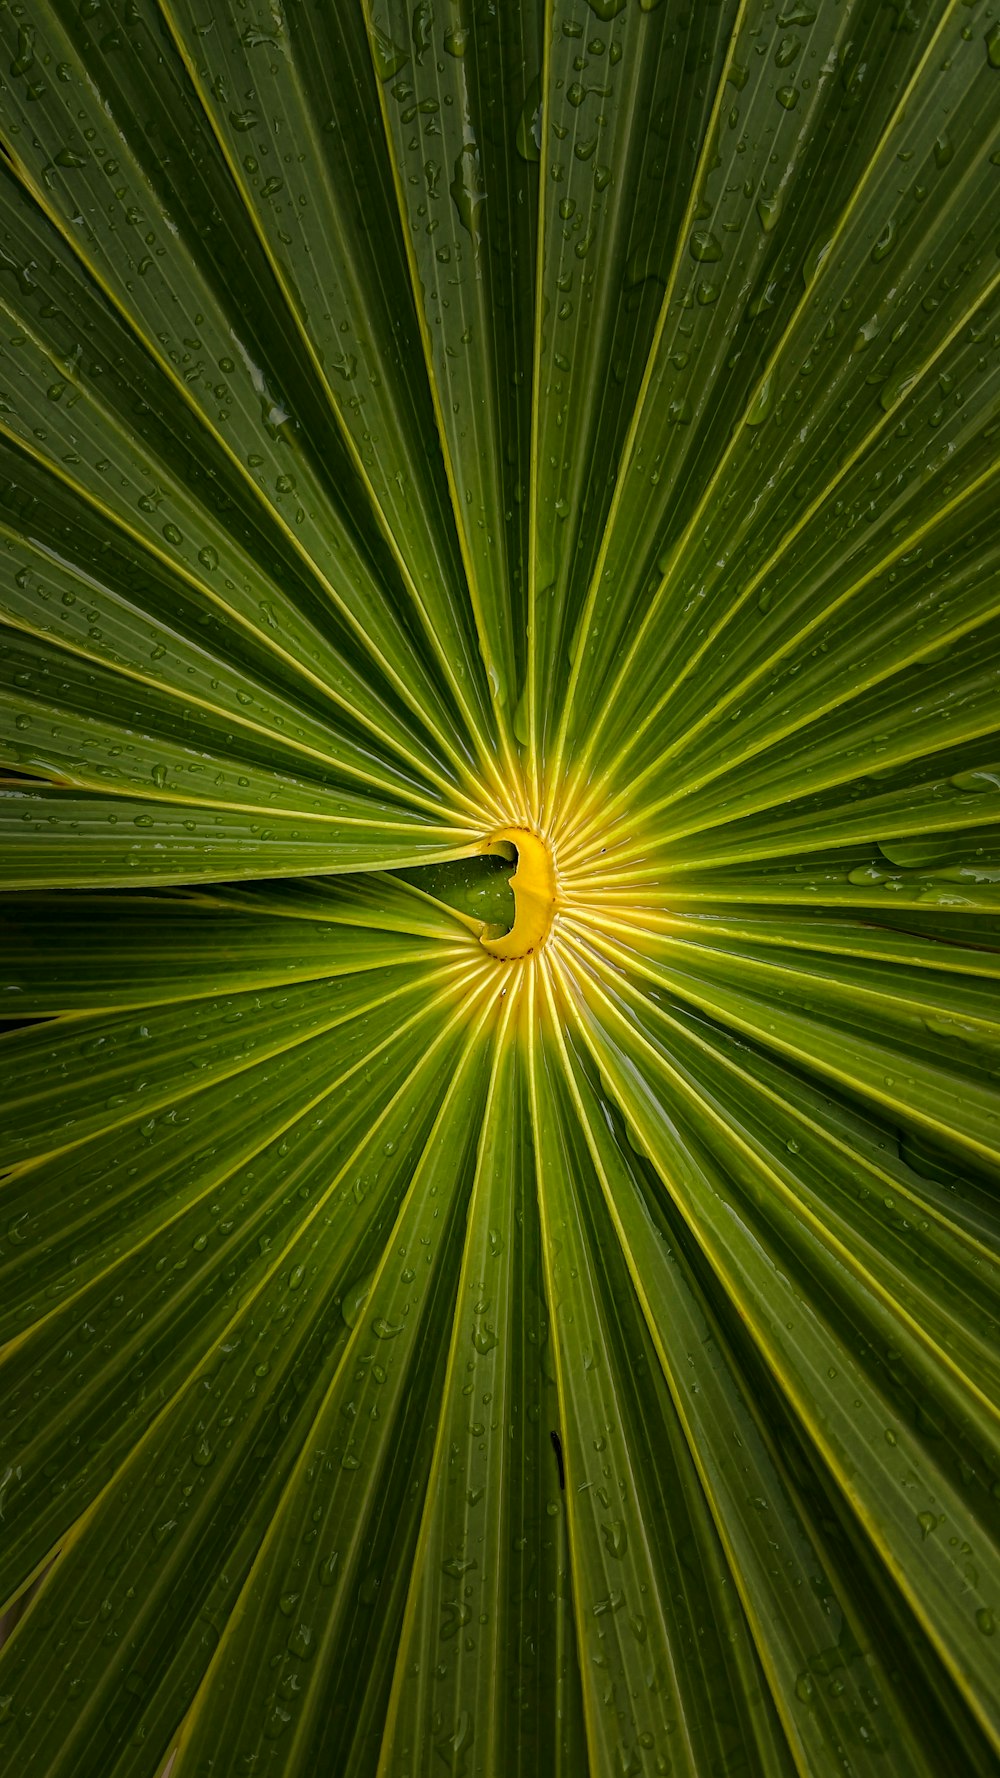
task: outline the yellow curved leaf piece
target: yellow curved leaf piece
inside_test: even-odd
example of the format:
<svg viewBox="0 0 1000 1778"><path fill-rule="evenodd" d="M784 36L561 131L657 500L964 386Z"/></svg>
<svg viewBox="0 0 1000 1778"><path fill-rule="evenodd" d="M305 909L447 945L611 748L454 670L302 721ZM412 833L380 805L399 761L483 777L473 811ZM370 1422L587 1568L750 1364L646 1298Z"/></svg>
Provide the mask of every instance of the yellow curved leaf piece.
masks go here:
<svg viewBox="0 0 1000 1778"><path fill-rule="evenodd" d="M501 852L512 846L517 856L517 868L509 880L515 899L515 919L510 931L498 936L490 936L493 928L485 927L479 941L488 952L499 959L512 960L526 958L541 949L547 939L558 900L558 886L553 857L545 841L530 830L517 827L505 827L492 834L482 847L485 853Z"/></svg>

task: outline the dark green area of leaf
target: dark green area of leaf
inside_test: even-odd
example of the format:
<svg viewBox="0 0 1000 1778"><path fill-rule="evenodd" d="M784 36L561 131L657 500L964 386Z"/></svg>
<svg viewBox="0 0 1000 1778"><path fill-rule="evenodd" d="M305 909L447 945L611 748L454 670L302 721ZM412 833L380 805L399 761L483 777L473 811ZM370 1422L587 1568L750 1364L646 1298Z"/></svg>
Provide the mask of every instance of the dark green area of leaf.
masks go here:
<svg viewBox="0 0 1000 1778"><path fill-rule="evenodd" d="M513 864L502 857L487 855L394 873L423 893L473 918L509 931L514 921L514 894L510 887Z"/></svg>
<svg viewBox="0 0 1000 1778"><path fill-rule="evenodd" d="M1000 929L1000 259L1000 7L989 0L38 0L0 3L0 1768L7 1778L604 1778L995 1778L1000 1750ZM487 957L469 923L513 925L512 859L480 854L490 834L527 825L549 842L560 874L557 915L527 965Z"/></svg>

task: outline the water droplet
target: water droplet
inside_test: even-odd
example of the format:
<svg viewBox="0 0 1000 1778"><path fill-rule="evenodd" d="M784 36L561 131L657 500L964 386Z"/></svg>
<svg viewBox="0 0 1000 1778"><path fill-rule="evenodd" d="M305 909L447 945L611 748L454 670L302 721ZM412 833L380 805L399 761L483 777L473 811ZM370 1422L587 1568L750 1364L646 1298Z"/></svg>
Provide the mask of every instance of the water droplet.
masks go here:
<svg viewBox="0 0 1000 1778"><path fill-rule="evenodd" d="M870 257L873 262L877 263L886 257L890 251L896 234L896 225L894 220L890 219L883 227L872 249Z"/></svg>
<svg viewBox="0 0 1000 1778"><path fill-rule="evenodd" d="M900 373L888 380L881 388L879 394L879 402L884 411L888 412L902 400L909 391L917 379L914 372Z"/></svg>
<svg viewBox="0 0 1000 1778"><path fill-rule="evenodd" d="M769 415L773 402L775 382L775 374L772 369L768 374L756 392L746 413L745 424L750 427L760 426Z"/></svg>
<svg viewBox="0 0 1000 1778"><path fill-rule="evenodd" d="M359 1281L345 1292L342 1303L342 1312L344 1321L349 1328L354 1328L366 1303L372 1287L372 1276Z"/></svg>
<svg viewBox="0 0 1000 1778"><path fill-rule="evenodd" d="M540 81L537 75L529 85L516 130L515 144L518 153L526 162L537 162L540 158L541 130L541 104Z"/></svg>
<svg viewBox="0 0 1000 1778"><path fill-rule="evenodd" d="M803 282L808 286L816 275L829 253L833 242L828 239L816 243L809 251L803 264Z"/></svg>
<svg viewBox="0 0 1000 1778"><path fill-rule="evenodd" d="M600 1616L615 1612L624 1604L624 1593L618 1589L612 1589L607 1595L595 1602L593 1608L593 1615Z"/></svg>
<svg viewBox="0 0 1000 1778"><path fill-rule="evenodd" d="M376 1574L370 1573L363 1581L359 1589L359 1601L365 1605L373 1605L377 1600L380 1584L380 1577Z"/></svg>
<svg viewBox="0 0 1000 1778"><path fill-rule="evenodd" d="M275 1703L265 1720L264 1733L268 1739L277 1739L291 1721L291 1713L281 1704Z"/></svg>
<svg viewBox="0 0 1000 1778"><path fill-rule="evenodd" d="M464 1710L459 1714L454 1730L446 1738L435 1743L436 1750L447 1767L459 1778L465 1771L465 1754L472 1740L472 1718L469 1712ZM595 5L595 0L591 0L591 4Z"/></svg>
<svg viewBox="0 0 1000 1778"><path fill-rule="evenodd" d="M411 34L418 65L421 61L430 45L433 19L429 0L418 0L418 4L414 7L411 24Z"/></svg>
<svg viewBox="0 0 1000 1778"><path fill-rule="evenodd" d="M700 262L711 262L722 260L722 247L717 237L710 230L695 230L692 235L689 250L692 258Z"/></svg>
<svg viewBox="0 0 1000 1778"><path fill-rule="evenodd" d="M373 25L369 25L377 74L380 80L384 82L393 77L405 64L409 58L408 51L395 42L390 36Z"/></svg>
<svg viewBox="0 0 1000 1778"><path fill-rule="evenodd" d="M780 211L780 199L762 193L756 201L756 212L762 228L766 234L773 229L778 219Z"/></svg>
<svg viewBox="0 0 1000 1778"><path fill-rule="evenodd" d="M288 1638L287 1645L288 1651L297 1658L303 1660L309 1659L314 1652L313 1645L313 1632L311 1627L301 1621Z"/></svg>
<svg viewBox="0 0 1000 1778"><path fill-rule="evenodd" d="M459 1580L468 1572L476 1568L476 1562L471 1559L462 1559L454 1555L445 1560L442 1564L443 1572L452 1579Z"/></svg>
<svg viewBox="0 0 1000 1778"><path fill-rule="evenodd" d="M991 770L983 768L953 774L950 779L951 786L961 791L982 792L993 790L1000 790L1000 769Z"/></svg>
<svg viewBox="0 0 1000 1778"><path fill-rule="evenodd" d="M621 1519L615 1519L609 1523L602 1524L601 1529L605 1547L609 1555L616 1559L621 1559L627 1550L628 1539L626 1527Z"/></svg>
<svg viewBox="0 0 1000 1778"><path fill-rule="evenodd" d="M486 190L483 177L478 147L473 143L466 143L456 156L453 166L453 177L449 188L461 222L474 243L478 247L480 235L479 211L486 197Z"/></svg>

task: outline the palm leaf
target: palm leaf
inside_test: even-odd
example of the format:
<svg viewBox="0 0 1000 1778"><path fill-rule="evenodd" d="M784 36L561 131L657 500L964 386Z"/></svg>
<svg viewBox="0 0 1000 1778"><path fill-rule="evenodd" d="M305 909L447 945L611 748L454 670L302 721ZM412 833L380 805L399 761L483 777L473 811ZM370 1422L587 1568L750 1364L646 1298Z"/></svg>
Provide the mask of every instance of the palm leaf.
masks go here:
<svg viewBox="0 0 1000 1778"><path fill-rule="evenodd" d="M34 1778L431 1775L992 1774L1000 1749L995 1647L1000 1605L997 790L1000 18L983 0L788 0L463 0L225 7L202 0L53 0L0 19L0 928L3 934L0 1143L0 1764Z"/></svg>

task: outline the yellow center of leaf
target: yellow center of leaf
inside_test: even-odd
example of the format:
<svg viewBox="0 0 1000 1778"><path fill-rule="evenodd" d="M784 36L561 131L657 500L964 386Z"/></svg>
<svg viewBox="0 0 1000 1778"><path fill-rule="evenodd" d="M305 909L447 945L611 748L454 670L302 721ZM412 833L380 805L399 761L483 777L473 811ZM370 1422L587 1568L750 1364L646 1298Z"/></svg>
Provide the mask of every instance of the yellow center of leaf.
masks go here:
<svg viewBox="0 0 1000 1778"><path fill-rule="evenodd" d="M559 898L557 877L552 853L544 840L527 828L505 827L491 834L481 847L484 853L499 853L506 856L516 855L517 867L510 880L515 900L515 917L512 929L499 935L494 927L486 926L479 942L492 955L503 960L524 959L539 951L546 942Z"/></svg>

